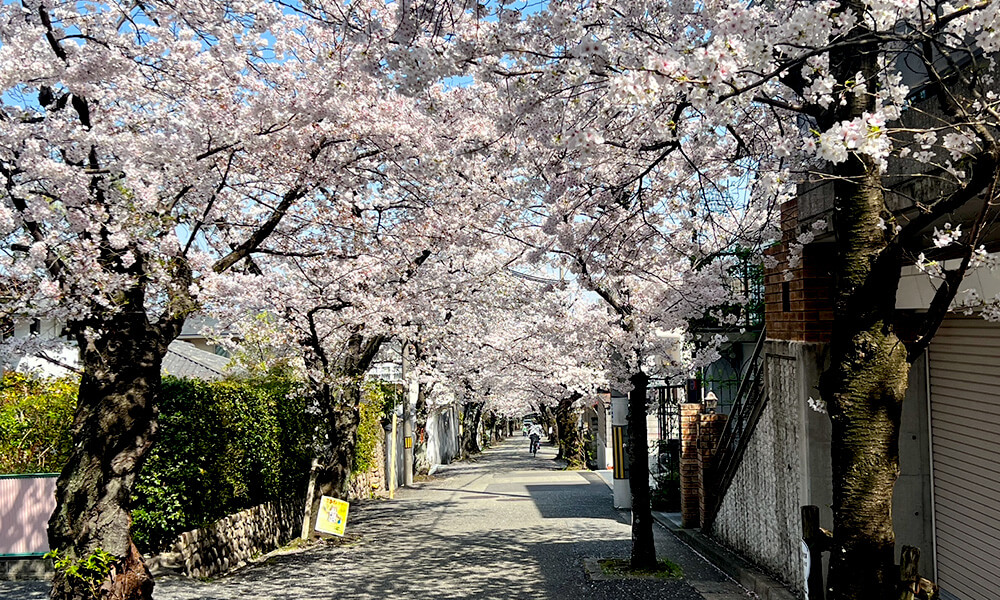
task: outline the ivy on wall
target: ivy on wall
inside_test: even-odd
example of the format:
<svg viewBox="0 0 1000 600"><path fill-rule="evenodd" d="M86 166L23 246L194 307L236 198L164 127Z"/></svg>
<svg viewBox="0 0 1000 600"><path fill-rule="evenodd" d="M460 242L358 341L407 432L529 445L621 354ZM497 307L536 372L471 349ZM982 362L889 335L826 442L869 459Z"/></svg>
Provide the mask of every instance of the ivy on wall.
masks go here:
<svg viewBox="0 0 1000 600"><path fill-rule="evenodd" d="M374 464L377 446L379 442L385 435L383 424L389 417L400 397L399 386L378 381L367 380L361 383L362 395L362 401L359 409L360 415L352 474L364 473L379 465Z"/></svg>

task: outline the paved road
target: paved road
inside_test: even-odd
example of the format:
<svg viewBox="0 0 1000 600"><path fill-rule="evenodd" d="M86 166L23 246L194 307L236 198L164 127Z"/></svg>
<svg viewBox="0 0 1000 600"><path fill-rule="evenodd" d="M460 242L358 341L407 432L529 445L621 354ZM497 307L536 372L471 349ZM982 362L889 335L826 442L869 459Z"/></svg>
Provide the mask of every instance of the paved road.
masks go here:
<svg viewBox="0 0 1000 600"><path fill-rule="evenodd" d="M518 599L649 600L744 600L747 594L662 528L656 532L658 554L679 564L686 574L683 581L641 580L590 580L584 565L588 558L627 557L630 546L629 514L612 508L610 490L600 474L557 470L552 447L544 446L534 459L521 437L513 437L474 460L445 466L430 480L398 493L395 501L366 503L352 508L347 530L353 545L318 545L297 553L276 556L226 577L207 582L173 577L159 580L154 595L157 600L306 600L338 598L372 600L414 598L500 600ZM37 600L44 598L44 584L0 582L0 599Z"/></svg>

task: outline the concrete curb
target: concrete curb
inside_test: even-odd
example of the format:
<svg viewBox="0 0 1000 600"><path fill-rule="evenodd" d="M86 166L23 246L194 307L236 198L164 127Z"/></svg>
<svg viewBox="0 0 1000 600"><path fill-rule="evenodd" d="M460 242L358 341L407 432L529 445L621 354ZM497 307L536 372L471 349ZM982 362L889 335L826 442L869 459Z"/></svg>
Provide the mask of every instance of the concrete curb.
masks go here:
<svg viewBox="0 0 1000 600"><path fill-rule="evenodd" d="M738 582L743 587L755 593L763 600L798 600L798 597L774 579L757 571L751 564L695 529L685 529L671 519L667 514L654 512L653 517L660 524L718 568Z"/></svg>
<svg viewBox="0 0 1000 600"><path fill-rule="evenodd" d="M19 558L8 557L0 559L0 581L16 581L49 580L53 577L54 570L52 560L38 557L27 557Z"/></svg>

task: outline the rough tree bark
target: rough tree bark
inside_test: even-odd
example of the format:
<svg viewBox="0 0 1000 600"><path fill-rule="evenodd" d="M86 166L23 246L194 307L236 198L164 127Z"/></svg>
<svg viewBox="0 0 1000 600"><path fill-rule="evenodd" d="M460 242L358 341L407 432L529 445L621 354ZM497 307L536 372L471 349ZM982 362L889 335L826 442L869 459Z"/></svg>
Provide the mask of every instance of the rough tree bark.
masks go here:
<svg viewBox="0 0 1000 600"><path fill-rule="evenodd" d="M893 316L900 263L884 253L884 237L870 234L878 228L864 226L865 222L877 220L882 202L878 182L865 174L873 172L860 158L850 160L861 171L851 183L837 187L841 209L838 213L840 235L835 316L831 346L831 367L822 375L821 392L826 401L833 427L831 444L834 491L834 546L840 550L833 553L830 570L831 599L879 599L891 596L896 581L892 513L892 493L899 471L898 441L901 407L906 390L909 367L906 348L894 331Z"/></svg>
<svg viewBox="0 0 1000 600"><path fill-rule="evenodd" d="M568 463L569 468L575 469L583 467L586 462L583 439L580 431L577 426L580 410L573 408L582 395L575 394L559 401L555 411L556 423L555 431L559 448L557 458L565 459Z"/></svg>
<svg viewBox="0 0 1000 600"><path fill-rule="evenodd" d="M556 425L556 418L552 409L546 405L541 405L538 412L539 416L538 421L542 425L544 434L547 436L549 442L556 445L558 441L558 431Z"/></svg>
<svg viewBox="0 0 1000 600"><path fill-rule="evenodd" d="M494 444L499 442L502 438L500 429L502 425L502 420L497 414L491 411L487 411L483 417L484 431L487 446L491 446Z"/></svg>
<svg viewBox="0 0 1000 600"><path fill-rule="evenodd" d="M71 325L80 348L82 370L77 409L72 428L73 451L57 482L56 491L57 506L48 523L49 547L58 550L61 556L74 561L84 560L98 549L114 555L118 560L105 580L97 582L110 598L125 600L151 599L153 580L130 536L132 492L135 478L156 438L161 364L169 344L180 331L180 320L150 324L143 311L124 310L112 318L93 323L79 323ZM91 596L88 588L57 570L53 579L51 593L52 600L82 600ZM132 301L141 306L142 289L134 289Z"/></svg>
<svg viewBox="0 0 1000 600"><path fill-rule="evenodd" d="M314 494L311 500L310 519L315 524L322 496L347 497L353 467L358 428L360 421L361 389L358 383L369 367L385 339L381 336L366 337L356 332L349 338L336 361L329 358L315 333L311 344L313 365L326 374L325 380L317 386L314 393L325 417L327 439L319 461L322 467L318 469ZM338 378L349 383L334 387L329 382L330 378Z"/></svg>
<svg viewBox="0 0 1000 600"><path fill-rule="evenodd" d="M482 420L483 402L475 402L466 404L462 413L461 451L463 456L470 456L478 453L482 450L479 439L479 430Z"/></svg>
<svg viewBox="0 0 1000 600"><path fill-rule="evenodd" d="M632 546L629 565L634 569L654 569L657 565L657 561L652 528L653 524L650 501L649 473L647 439L647 402L646 395L649 378L641 371L632 375L630 379L633 388L628 397L628 410L627 421L628 429L629 479L631 489L632 509Z"/></svg>
<svg viewBox="0 0 1000 600"><path fill-rule="evenodd" d="M918 241L924 229L940 217L986 193L995 199L998 148L990 133L983 130L984 149L966 164L967 178L946 199L912 217L894 240L880 224L887 210L881 171L873 158L854 154L830 170L834 178L834 227L838 257L835 275L834 318L831 342L831 365L821 376L820 391L828 407L832 425L832 454L834 533L828 600L878 600L895 596L899 579L895 559L895 542L892 518L892 494L899 472L898 442L901 412L910 365L928 345L957 292L991 204L984 200L971 228L970 241L962 251L960 267L948 273L935 294L928 311L901 328L895 309L896 293L905 259L904 248ZM843 82L863 77L869 83L846 93L847 101L824 115L819 124L822 130L836 122L858 118L873 110L880 48L862 21L845 37L848 42L829 54L834 77ZM954 97L943 80L934 75L943 114L959 114ZM849 0L844 4L854 10L865 10L862 2ZM934 63L933 53L928 52L924 61Z"/></svg>
<svg viewBox="0 0 1000 600"><path fill-rule="evenodd" d="M417 473L428 473L431 465L428 458L427 435L427 424L429 413L425 395L425 387L421 386L419 391L417 400L414 438L414 460L415 468Z"/></svg>

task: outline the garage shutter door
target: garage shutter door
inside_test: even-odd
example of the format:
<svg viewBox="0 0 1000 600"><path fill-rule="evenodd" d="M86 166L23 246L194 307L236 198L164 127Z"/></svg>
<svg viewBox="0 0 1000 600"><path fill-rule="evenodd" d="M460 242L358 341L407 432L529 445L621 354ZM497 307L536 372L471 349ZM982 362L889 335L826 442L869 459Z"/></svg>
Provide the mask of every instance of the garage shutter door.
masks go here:
<svg viewBox="0 0 1000 600"><path fill-rule="evenodd" d="M994 600L998 599L997 576L1000 571L1000 325L975 318L948 318L932 342L929 353L932 441L938 571L938 581L947 598L962 600Z"/></svg>

